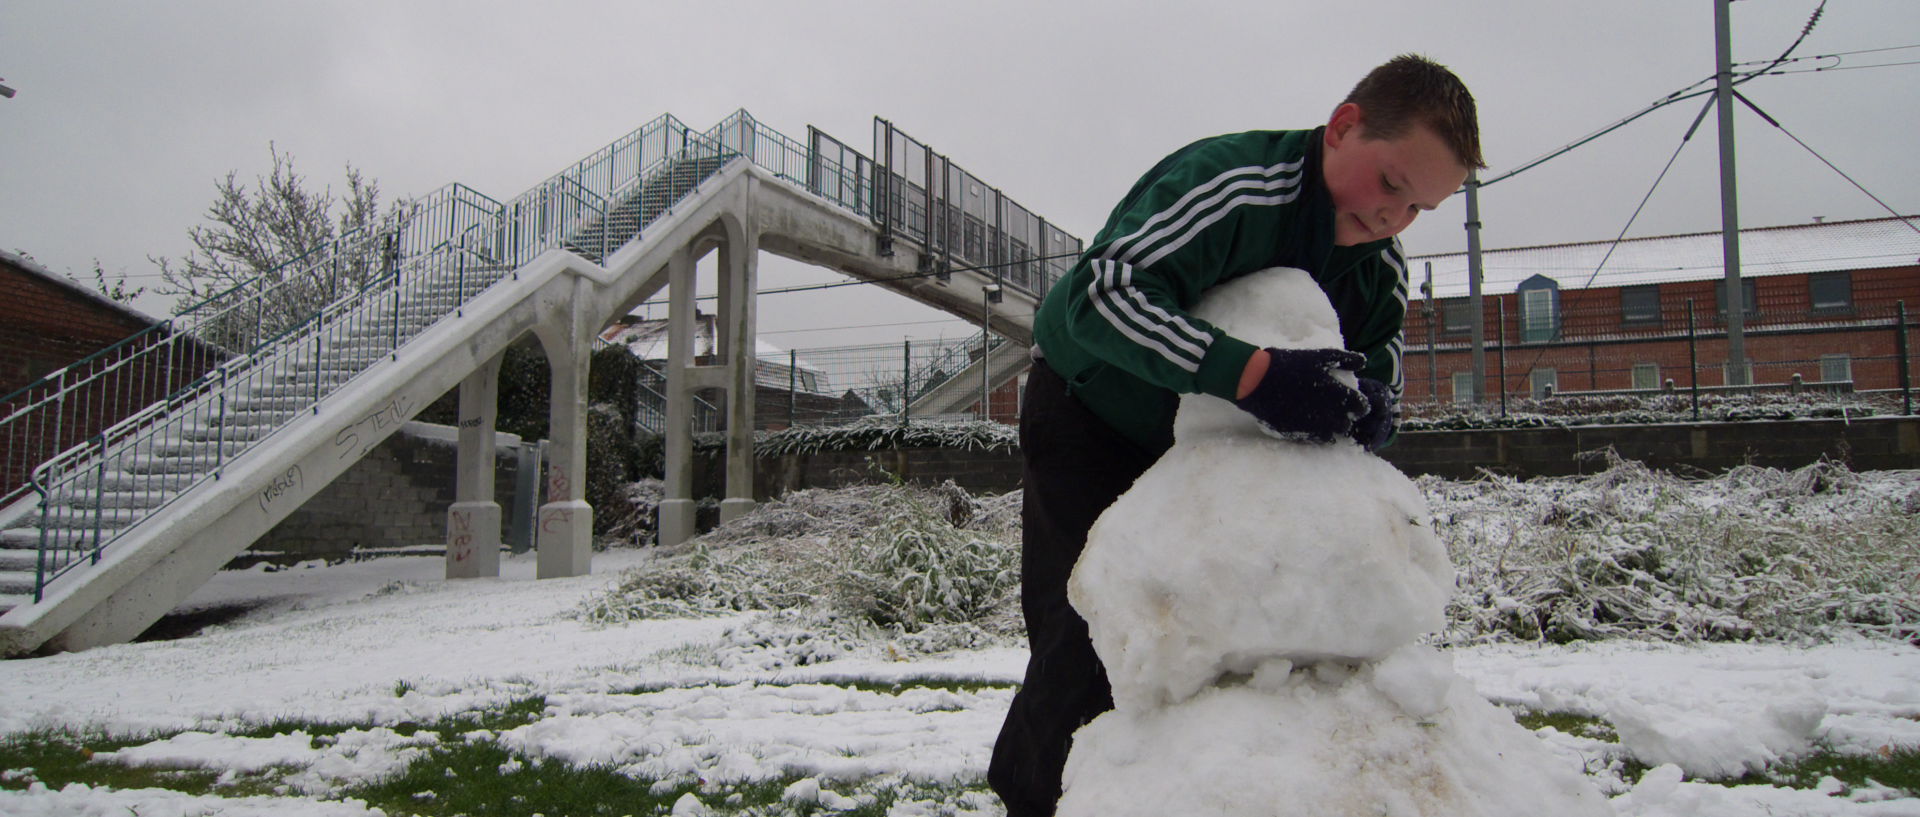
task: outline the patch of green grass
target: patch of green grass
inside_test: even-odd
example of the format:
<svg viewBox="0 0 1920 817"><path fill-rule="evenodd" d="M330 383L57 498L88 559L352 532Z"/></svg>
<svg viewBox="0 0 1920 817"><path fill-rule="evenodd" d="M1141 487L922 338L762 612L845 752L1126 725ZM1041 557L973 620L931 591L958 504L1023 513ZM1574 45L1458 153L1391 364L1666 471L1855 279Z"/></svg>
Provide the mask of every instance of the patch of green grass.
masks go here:
<svg viewBox="0 0 1920 817"><path fill-rule="evenodd" d="M957 693L975 693L991 689L1012 689L1018 687L1016 683L932 676L902 678L894 681L877 681L855 678L826 679L820 682L846 687L852 689L892 695L898 695L910 690L921 689L941 690Z"/></svg>
<svg viewBox="0 0 1920 817"><path fill-rule="evenodd" d="M755 681L760 686L782 687L816 684L838 686L850 689L897 696L910 690L926 689L947 691L957 693L975 693L992 689L1017 689L1018 683L935 676L912 676L890 681L879 681L854 677L829 677L808 679L773 679ZM622 689L613 694L641 695L661 692L682 687L670 684L647 684Z"/></svg>
<svg viewBox="0 0 1920 817"><path fill-rule="evenodd" d="M1617 736L1612 726L1603 719L1597 717L1562 711L1542 712L1531 710L1519 710L1514 713L1519 724L1533 732L1548 726L1570 735L1617 742Z"/></svg>
<svg viewBox="0 0 1920 817"><path fill-rule="evenodd" d="M1920 796L1920 750L1909 749L1868 755L1843 754L1827 750L1819 751L1790 763L1777 764L1763 771L1749 773L1734 779L1702 781L1726 785L1767 784L1800 789L1814 789L1826 776L1838 779L1850 789L1869 785L1869 781L1904 792L1908 796ZM1536 730L1550 726L1564 733L1617 743L1617 736L1611 725L1601 718L1565 712L1540 712L1521 709L1514 712L1516 720L1527 729ZM1621 769L1622 778L1630 783L1635 782L1649 769L1646 765L1628 758Z"/></svg>
<svg viewBox="0 0 1920 817"><path fill-rule="evenodd" d="M270 738L302 731L314 738L333 736L356 730L367 730L376 727L371 721L357 722L321 723L289 717L281 717L265 722L245 725L225 733L235 737L254 738ZM411 734L414 728L411 724L391 727L403 734Z"/></svg>
<svg viewBox="0 0 1920 817"><path fill-rule="evenodd" d="M500 708L461 713L436 723L434 727L445 739L454 740L464 733L479 730L505 731L532 723L544 716L547 705L546 698L540 694L517 699Z"/></svg>
<svg viewBox="0 0 1920 817"><path fill-rule="evenodd" d="M1835 777L1851 789L1868 785L1869 780L1884 786L1900 790L1909 796L1920 796L1920 750L1907 749L1880 754L1860 755L1821 752L1793 762L1774 766L1763 773L1747 775L1734 783L1767 783L1803 789L1813 789L1823 777Z"/></svg>
<svg viewBox="0 0 1920 817"><path fill-rule="evenodd" d="M493 742L461 742L444 744L417 758L400 774L343 791L342 795L361 798L390 814L439 815L465 814L474 817L523 817L534 813L613 817L653 813L661 804L669 804L681 793L654 794L650 782L627 777L607 766L572 766L558 762L533 764Z"/></svg>
<svg viewBox="0 0 1920 817"><path fill-rule="evenodd" d="M36 781L56 790L72 783L119 789L162 788L194 795L217 793L224 796L245 796L271 792L277 772L237 777L226 784L218 784L223 770L93 762L94 755L141 745L166 736L142 736L117 738L66 731L39 730L0 737L0 768L31 774L0 779L0 789L24 790Z"/></svg>

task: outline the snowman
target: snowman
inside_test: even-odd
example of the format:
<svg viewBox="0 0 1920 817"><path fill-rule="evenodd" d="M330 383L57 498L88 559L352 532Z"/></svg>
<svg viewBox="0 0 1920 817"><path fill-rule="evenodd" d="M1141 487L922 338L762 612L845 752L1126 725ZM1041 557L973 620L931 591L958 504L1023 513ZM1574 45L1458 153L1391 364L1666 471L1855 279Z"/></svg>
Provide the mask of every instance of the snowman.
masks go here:
<svg viewBox="0 0 1920 817"><path fill-rule="evenodd" d="M1579 772L1455 674L1447 657L1416 640L1440 628L1454 574L1417 488L1400 471L1348 440L1319 444L1277 438L1230 402L1208 395L1185 395L1175 418L1175 445L1097 520L1069 583L1069 599L1085 619L1112 685L1115 708L1076 732L1065 770L1061 817L1224 815L1573 817L1612 814L1607 801ZM1281 348L1344 348L1334 311L1311 276L1297 269L1273 269L1238 278L1208 292L1193 314L1254 345Z"/></svg>

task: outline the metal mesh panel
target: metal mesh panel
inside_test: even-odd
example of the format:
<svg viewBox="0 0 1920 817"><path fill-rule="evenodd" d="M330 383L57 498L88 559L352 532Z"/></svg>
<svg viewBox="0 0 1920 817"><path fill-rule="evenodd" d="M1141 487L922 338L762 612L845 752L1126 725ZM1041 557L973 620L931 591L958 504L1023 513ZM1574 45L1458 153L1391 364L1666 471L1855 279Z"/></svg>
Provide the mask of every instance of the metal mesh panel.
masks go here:
<svg viewBox="0 0 1920 817"><path fill-rule="evenodd" d="M900 343L819 348L762 356L758 362L756 417L762 427L841 424L875 416L898 418L916 400L966 369L982 353L982 339L976 334L970 338L904 341ZM932 419L909 412L904 420Z"/></svg>
<svg viewBox="0 0 1920 817"><path fill-rule="evenodd" d="M875 218L882 226L883 240L906 239L953 264L979 268L1006 285L1036 296L1044 295L1051 283L1068 270L1083 246L1079 240L1065 233L938 153L897 129L887 120L875 118L876 189L883 206Z"/></svg>

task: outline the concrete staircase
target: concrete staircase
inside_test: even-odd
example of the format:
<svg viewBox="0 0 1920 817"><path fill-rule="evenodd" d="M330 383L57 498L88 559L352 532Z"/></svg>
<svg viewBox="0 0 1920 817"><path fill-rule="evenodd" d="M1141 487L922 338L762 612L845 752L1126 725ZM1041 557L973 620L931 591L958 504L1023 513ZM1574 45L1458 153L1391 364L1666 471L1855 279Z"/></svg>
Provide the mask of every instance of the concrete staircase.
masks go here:
<svg viewBox="0 0 1920 817"><path fill-rule="evenodd" d="M609 212L563 242L563 247L598 264L612 251L639 237L643 225L650 223L666 212L678 200L676 192L695 188L715 174L728 160L723 157L704 156L675 158L640 185L639 189L614 206Z"/></svg>
<svg viewBox="0 0 1920 817"><path fill-rule="evenodd" d="M0 530L0 615L33 601L38 573L71 566L72 562L48 564L42 552L93 550L164 507L196 485L219 474L231 460L284 427L322 395L332 394L369 367L394 355L393 337L413 337L450 313L484 284L510 272L502 265L474 264L465 276L425 286L397 304L386 300L373 301L361 315L336 317L343 329L314 335L318 349L312 357L297 356L256 376L241 375L246 363L223 369L213 386L164 408L184 421L158 424L156 432L134 444L93 457L86 465L90 471L60 484L37 506L13 515Z"/></svg>
<svg viewBox="0 0 1920 817"><path fill-rule="evenodd" d="M989 273L955 270L951 281L926 278L927 254L890 247L861 198L872 162L861 158L836 171L854 174L834 183L794 180L785 170L802 166L826 173L830 163L807 146L762 128L742 111L704 134L663 116L510 202L499 202L456 184L421 199L415 217L391 234L357 237L358 247L338 249L344 264L378 246L387 266L377 279L263 340L225 343L226 356L189 386L38 466L32 499L0 509L0 657L47 649L77 649L129 640L185 599L220 568L436 398L480 380L499 354L529 333L539 336L555 366L555 394L564 375L584 407L586 360L598 328L665 288L722 234L750 283L752 256L761 250L835 269L957 314L970 315ZM538 575L577 575L586 569L592 508L569 496L542 507ZM1009 293L1009 306L993 316L1003 349L1024 350L1033 293ZM583 483L584 453L584 437L555 430L551 471ZM168 322L173 335L203 347L236 335L219 315L195 325L185 313ZM1003 379L1024 353L995 350L988 377ZM326 252L293 260L279 281L310 272L293 264L328 264ZM719 383L725 367L701 366L688 376ZM556 417L584 429L584 416L569 417L555 399Z"/></svg>
<svg viewBox="0 0 1920 817"><path fill-rule="evenodd" d="M995 389L1028 370L1031 364L1028 344L1002 339L982 358L977 354L966 367L927 391L914 401L909 410L910 416L929 416L958 414L981 400L983 375L989 390Z"/></svg>

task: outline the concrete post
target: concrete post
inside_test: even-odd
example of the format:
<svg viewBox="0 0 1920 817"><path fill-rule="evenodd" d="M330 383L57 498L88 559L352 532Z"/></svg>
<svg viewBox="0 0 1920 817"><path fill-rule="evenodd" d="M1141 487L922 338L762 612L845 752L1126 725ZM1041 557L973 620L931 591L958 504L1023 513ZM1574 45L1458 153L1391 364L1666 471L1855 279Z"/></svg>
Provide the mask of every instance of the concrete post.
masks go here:
<svg viewBox="0 0 1920 817"><path fill-rule="evenodd" d="M658 508L658 544L665 546L677 545L691 539L696 532L692 466L692 397L689 387L689 370L693 362L695 307L695 265L691 246L675 249L669 259L668 301L669 305L668 353L666 377L666 413L664 435L665 495Z"/></svg>
<svg viewBox="0 0 1920 817"><path fill-rule="evenodd" d="M757 240L749 226L729 222L728 237L719 250L722 310L717 319L721 357L725 361L727 384L727 431L725 497L721 502L720 519L723 523L739 518L755 508L753 481L756 373L756 330Z"/></svg>
<svg viewBox="0 0 1920 817"><path fill-rule="evenodd" d="M563 312L567 319L564 333L550 332L542 336L551 368L549 443L547 450L547 502L540 508L536 538L538 579L584 575L589 572L592 549L592 509L584 499L587 425L586 416L591 334L581 328L586 305L594 293L592 282L582 276L575 281L572 304Z"/></svg>
<svg viewBox="0 0 1920 817"><path fill-rule="evenodd" d="M504 355L497 355L470 375L459 387L458 441L455 474L455 501L448 511L445 574L447 579L493 577L499 576L502 510L495 500L497 394L500 368Z"/></svg>

